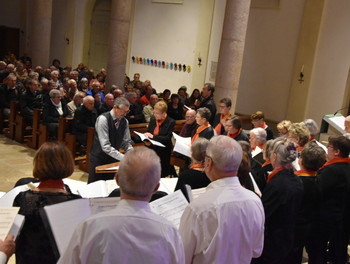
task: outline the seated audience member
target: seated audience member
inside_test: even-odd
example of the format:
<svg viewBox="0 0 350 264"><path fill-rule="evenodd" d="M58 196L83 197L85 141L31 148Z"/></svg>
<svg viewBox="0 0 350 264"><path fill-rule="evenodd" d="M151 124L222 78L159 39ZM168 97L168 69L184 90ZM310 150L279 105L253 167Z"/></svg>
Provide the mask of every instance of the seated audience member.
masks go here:
<svg viewBox="0 0 350 264"><path fill-rule="evenodd" d="M119 88L118 87L117 85L116 88L111 91L112 95L113 93L114 98L123 97L124 95L123 91Z"/></svg>
<svg viewBox="0 0 350 264"><path fill-rule="evenodd" d="M211 139L207 147L204 165L205 171L211 182L207 187L205 192L191 202L185 210L181 218L179 230L183 240L186 260L184 263L250 263L251 258L260 256L263 246L264 222L264 209L258 196L252 192L242 187L237 176L237 172L239 168L242 158L242 147L234 140L225 136L216 136Z"/></svg>
<svg viewBox="0 0 350 264"><path fill-rule="evenodd" d="M135 73L134 76L133 82L132 80L130 83L131 84L135 87L136 82L138 82L142 83L140 80L140 74L139 73Z"/></svg>
<svg viewBox="0 0 350 264"><path fill-rule="evenodd" d="M237 116L231 116L226 119L224 126L226 132L222 133L236 140L237 141L245 141L249 142L249 139L247 135L243 130L242 128L242 124L240 118Z"/></svg>
<svg viewBox="0 0 350 264"><path fill-rule="evenodd" d="M74 80L78 83L79 79L79 72L75 70L71 71L70 72L69 77Z"/></svg>
<svg viewBox="0 0 350 264"><path fill-rule="evenodd" d="M200 91L198 89L194 89L190 97L189 96L189 100L190 108L194 109L196 108L195 105L195 101L200 99Z"/></svg>
<svg viewBox="0 0 350 264"><path fill-rule="evenodd" d="M252 121L251 121L255 129L256 128L262 128L266 131L267 135L266 140L274 139L274 136L272 131L267 125L264 120L264 113L260 111L258 111L250 116Z"/></svg>
<svg viewBox="0 0 350 264"><path fill-rule="evenodd" d="M302 123L306 126L310 133L310 141L316 140L317 135L318 137L319 132L319 128L316 122L312 119L305 119Z"/></svg>
<svg viewBox="0 0 350 264"><path fill-rule="evenodd" d="M203 188L207 186L210 182L209 178L206 175L204 169L204 162L206 153L206 149L209 141L204 138L198 138L191 146L191 163L189 169L183 171L179 176L175 189L175 191L179 189L187 196L187 193L185 185L189 185L193 189Z"/></svg>
<svg viewBox="0 0 350 264"><path fill-rule="evenodd" d="M344 123L345 132L349 134L350 132L350 115L349 115L345 118Z"/></svg>
<svg viewBox="0 0 350 264"><path fill-rule="evenodd" d="M41 87L41 91L43 99L43 103L45 104L46 103L50 100L49 92L51 91L51 86L50 88L48 79L44 78L42 78L40 82Z"/></svg>
<svg viewBox="0 0 350 264"><path fill-rule="evenodd" d="M143 113L142 107L141 105L137 103L137 94L134 92L129 92L125 94L125 98L130 102L130 111L126 116L130 124L134 124L143 123L145 120Z"/></svg>
<svg viewBox="0 0 350 264"><path fill-rule="evenodd" d="M322 263L326 263L327 251L327 243L330 247L329 254L333 263L346 263L347 259L347 249L349 234L350 211L349 204L349 190L350 186L349 182L350 176L350 160L349 156L350 148L350 140L343 136L330 136L328 140L328 144L327 148L328 152L328 161L318 170L317 177L321 193L320 206L321 234L321 249L319 250L321 253Z"/></svg>
<svg viewBox="0 0 350 264"><path fill-rule="evenodd" d="M93 83L92 81L91 89L85 94L93 96L95 99L96 101L95 94L99 94L101 97L101 101L104 102L104 95L100 90L100 82L96 81L94 81Z"/></svg>
<svg viewBox="0 0 350 264"><path fill-rule="evenodd" d="M90 158L90 162L88 183L100 180L105 180L112 179L114 175L112 173L100 174L96 174L95 169L98 166L119 161L123 159L125 155L118 151L121 147L126 151L132 150L130 133L127 119L125 117L129 110L130 102L122 96L114 100L114 105L111 111L101 114L97 119L95 125L94 141L91 149Z"/></svg>
<svg viewBox="0 0 350 264"><path fill-rule="evenodd" d="M302 180L304 188L304 192L301 209L300 210L297 218L294 247L288 263L298 264L302 263L303 249L305 247L308 257L308 263L321 263L320 240L321 242L319 220L320 194L316 175L318 170L326 161L326 152L314 142L308 142L300 154L299 163L301 170L293 172Z"/></svg>
<svg viewBox="0 0 350 264"><path fill-rule="evenodd" d="M51 80L55 82L57 88L60 88L62 85L62 83L59 78L60 77L59 75L59 71L57 70L55 70L51 72Z"/></svg>
<svg viewBox="0 0 350 264"><path fill-rule="evenodd" d="M153 193L157 191L159 184L161 171L159 159L153 150L142 147L138 147L126 154L120 165L119 170L115 177L121 192L121 199L115 209L96 214L83 221L75 230L65 252L61 257L58 263L88 263L93 264L119 262L120 263L145 263L160 264L167 263L171 264L184 263L184 257L183 244L177 228L163 217L153 213L148 203Z"/></svg>
<svg viewBox="0 0 350 264"><path fill-rule="evenodd" d="M155 105L158 101L158 96L154 94L153 93L150 97L150 104L145 106L143 109L143 114L147 123L149 123L151 118L153 115L154 107Z"/></svg>
<svg viewBox="0 0 350 264"><path fill-rule="evenodd" d="M104 112L108 112L113 108L114 102L114 98L113 94L109 93L108 92L105 96L105 101L101 104L100 105L98 111L99 114L106 113Z"/></svg>
<svg viewBox="0 0 350 264"><path fill-rule="evenodd" d="M33 176L41 181L39 185L34 189L19 193L14 200L13 206L20 207L19 213L25 216L24 226L16 240L16 263L46 263L44 264L56 263L56 259L49 239L49 236L44 227L40 212L44 206L55 204L74 199L80 198L80 196L73 194L65 187L62 179L70 176L74 170L74 162L70 152L64 145L56 142L45 142L38 150L34 158Z"/></svg>
<svg viewBox="0 0 350 264"><path fill-rule="evenodd" d="M66 95L69 91L70 86L69 83L70 79L66 77L66 79L65 77L62 81L62 87L59 88L59 89L64 97L66 96Z"/></svg>
<svg viewBox="0 0 350 264"><path fill-rule="evenodd" d="M186 92L187 91L187 87L185 86L181 86L178 90L179 101L180 101L182 105L190 106L189 105L189 100L188 96Z"/></svg>
<svg viewBox="0 0 350 264"><path fill-rule="evenodd" d="M0 238L0 264L6 264L7 262L14 253L16 248L16 246L13 235L7 235L4 241L3 242Z"/></svg>
<svg viewBox="0 0 350 264"><path fill-rule="evenodd" d="M267 183L262 193L261 199L264 206L265 216L264 248L262 254L259 258L253 260L252 263L277 264L288 263L288 257L293 249L295 226L298 213L300 209L303 193L303 186L300 180L293 172L291 164L297 157L297 151L294 143L284 138L278 138L272 141L270 156L271 163L274 169L268 176Z"/></svg>
<svg viewBox="0 0 350 264"><path fill-rule="evenodd" d="M171 91L169 89L165 89L162 94L161 99L162 100L166 103L167 103L167 104L171 102L170 95L171 95Z"/></svg>
<svg viewBox="0 0 350 264"><path fill-rule="evenodd" d="M16 84L17 78L13 73L10 73L7 77L6 83L2 83L0 86L0 108L4 108L4 114L7 119L10 115L10 103L13 101L18 101L20 97L21 93L21 91L20 87Z"/></svg>
<svg viewBox="0 0 350 264"><path fill-rule="evenodd" d="M94 107L94 98L91 96L87 96L83 98L83 105L77 108L75 112L73 123L73 134L76 135L77 140L81 146L86 146L87 142L87 136L88 128L91 127L95 127L95 124L98 114L95 108Z"/></svg>
<svg viewBox="0 0 350 264"><path fill-rule="evenodd" d="M299 154L302 150L305 144L309 142L310 138L310 133L307 127L302 123L293 123L289 126L288 137L288 138L297 144L297 150Z"/></svg>
<svg viewBox="0 0 350 264"><path fill-rule="evenodd" d="M176 94L172 94L171 97L171 102L166 105L168 105L168 109L167 114L172 118L175 120L183 120L183 105L178 95Z"/></svg>
<svg viewBox="0 0 350 264"><path fill-rule="evenodd" d="M279 133L279 136L282 137L288 138L288 128L292 123L292 122L288 120L284 120L280 122L277 125L277 129Z"/></svg>
<svg viewBox="0 0 350 264"><path fill-rule="evenodd" d="M101 95L98 93L96 93L93 97L95 101L94 104L95 109L100 109L103 103L101 99Z"/></svg>
<svg viewBox="0 0 350 264"><path fill-rule="evenodd" d="M84 92L77 92L74 96L72 101L67 104L68 109L71 117L74 117L75 112L77 108L81 106L83 102L83 99L85 96Z"/></svg>
<svg viewBox="0 0 350 264"><path fill-rule="evenodd" d="M257 127L259 128L255 128L250 131L250 144L252 151L252 155L254 159L262 165L264 163L262 151L265 143L266 143L267 139L266 140L267 136L266 130L263 129L263 128Z"/></svg>
<svg viewBox="0 0 350 264"><path fill-rule="evenodd" d="M165 177L169 175L171 171L170 170L170 157L172 149L172 141L171 141L173 129L175 125L175 121L167 115L167 106L164 102L160 101L155 104L154 109L153 115L148 126L147 131L144 135L149 138L162 143L166 147L161 147L153 145L148 146L155 151L160 158L162 171L161 172L161 177Z"/></svg>
<svg viewBox="0 0 350 264"><path fill-rule="evenodd" d="M56 69L59 70L60 73L63 69L60 65L61 64L60 61L61 60L55 59L52 61L52 65L55 66Z"/></svg>
<svg viewBox="0 0 350 264"><path fill-rule="evenodd" d="M196 121L199 127L196 129L196 133L194 135L191 140L192 144L198 137L203 137L207 139L210 139L214 136L215 132L209 122L211 115L211 113L209 109L205 107L201 108L200 107L197 111L196 117Z"/></svg>
<svg viewBox="0 0 350 264"><path fill-rule="evenodd" d="M132 84L128 84L123 88L125 89L125 93L127 93L134 92L134 88Z"/></svg>
<svg viewBox="0 0 350 264"><path fill-rule="evenodd" d="M149 84L146 88L145 94L139 99L141 100L139 100L143 107L145 107L145 106L150 104L150 98L153 93L152 86L150 85Z"/></svg>
<svg viewBox="0 0 350 264"><path fill-rule="evenodd" d="M75 80L71 79L70 81L69 79L69 89L67 93L66 91L65 97L64 97L67 103L68 103L73 100L74 95L78 92L77 86L77 82Z"/></svg>
<svg viewBox="0 0 350 264"><path fill-rule="evenodd" d="M223 135L225 132L225 125L227 118L229 118L231 116L230 112L232 105L231 99L229 98L224 98L220 100L219 105L219 113L215 115L213 123L213 126L218 136L219 135Z"/></svg>
<svg viewBox="0 0 350 264"><path fill-rule="evenodd" d="M83 92L86 93L88 92L89 88L89 82L87 78L82 78L80 81L79 85L78 86L78 90Z"/></svg>
<svg viewBox="0 0 350 264"><path fill-rule="evenodd" d="M213 123L215 115L216 115L216 105L214 99L214 95L215 89L214 85L210 84L211 83L207 83L203 85L201 97L199 100L196 100L195 105L197 109L205 107L208 108L211 113L211 119L207 120L210 122L211 125Z"/></svg>
<svg viewBox="0 0 350 264"><path fill-rule="evenodd" d="M185 118L186 121L181 130L179 135L183 137L193 137L196 132L196 130L198 127L198 125L196 121L196 111L192 109L186 111Z"/></svg>
<svg viewBox="0 0 350 264"><path fill-rule="evenodd" d="M30 79L26 81L26 90L22 95L20 98L20 109L21 115L22 115L27 119L28 123L28 124L32 124L33 118L33 111L36 107L38 109L42 109L42 96L39 91L38 82L37 80L32 80Z"/></svg>
<svg viewBox="0 0 350 264"><path fill-rule="evenodd" d="M59 118L65 117L69 116L69 109L68 111L67 105L64 99L63 100L59 90L53 89L55 90L51 90L49 94L50 98L44 105L43 110L43 124L47 126L49 134L52 139L56 139L57 138L58 128L58 122Z"/></svg>
<svg viewBox="0 0 350 264"><path fill-rule="evenodd" d="M21 63L17 63L15 73L18 80L22 82L28 77L28 73L23 64Z"/></svg>

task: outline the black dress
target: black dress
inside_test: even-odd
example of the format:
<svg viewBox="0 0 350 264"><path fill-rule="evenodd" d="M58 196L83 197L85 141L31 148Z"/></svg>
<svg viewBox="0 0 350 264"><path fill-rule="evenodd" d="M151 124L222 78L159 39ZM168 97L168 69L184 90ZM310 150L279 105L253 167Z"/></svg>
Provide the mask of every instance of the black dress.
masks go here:
<svg viewBox="0 0 350 264"><path fill-rule="evenodd" d="M193 169L189 169L184 171L179 175L179 176L175 189L175 191L181 189L181 190L186 197L187 193L185 185L189 185L192 189L197 189L205 187L207 187L210 182L211 182L209 178L206 175L204 171L203 172L198 170Z"/></svg>
<svg viewBox="0 0 350 264"><path fill-rule="evenodd" d="M167 116L163 123L161 125L159 131L159 135L155 135L153 136L153 140L157 141L165 145L165 149L164 147L155 146L153 145L149 146L155 151L160 158L161 162L161 167L162 169L161 176L164 177L168 176L170 172L170 159L172 148L172 143L171 141L173 129L175 125L175 120L174 120L168 116ZM150 119L149 127L148 125L147 133L148 132L152 134L153 134L154 130L156 126L156 120L154 116Z"/></svg>
<svg viewBox="0 0 350 264"><path fill-rule="evenodd" d="M80 198L80 196L73 194L41 192L27 191L18 194L15 199L13 205L21 208L18 213L25 216L25 221L22 229L16 240L16 264L32 264L43 263L48 264L58 262L55 256L42 220L40 214L40 210L45 206Z"/></svg>

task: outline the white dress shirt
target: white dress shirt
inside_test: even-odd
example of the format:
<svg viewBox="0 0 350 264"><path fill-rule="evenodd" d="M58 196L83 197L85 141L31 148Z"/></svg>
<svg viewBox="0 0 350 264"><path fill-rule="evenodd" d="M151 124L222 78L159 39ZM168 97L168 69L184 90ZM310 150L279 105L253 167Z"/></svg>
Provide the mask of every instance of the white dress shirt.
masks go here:
<svg viewBox="0 0 350 264"><path fill-rule="evenodd" d="M157 264L172 263L176 264L180 263L184 263L184 254L182 241L178 231L172 224L162 217L152 212L148 202L122 199L115 209L94 215L90 217L77 227L68 246L66 251L60 259L58 263L65 263L69 264L80 263L88 264L115 263L148 263Z"/></svg>
<svg viewBox="0 0 350 264"><path fill-rule="evenodd" d="M180 233L183 239L184 247L185 251L186 263L218 263L249 264L252 258L260 256L263 248L264 234L264 210L260 198L254 193L246 189L240 185L238 177L229 177L217 180L209 184L204 193L190 203L186 209L181 219L180 228Z"/></svg>

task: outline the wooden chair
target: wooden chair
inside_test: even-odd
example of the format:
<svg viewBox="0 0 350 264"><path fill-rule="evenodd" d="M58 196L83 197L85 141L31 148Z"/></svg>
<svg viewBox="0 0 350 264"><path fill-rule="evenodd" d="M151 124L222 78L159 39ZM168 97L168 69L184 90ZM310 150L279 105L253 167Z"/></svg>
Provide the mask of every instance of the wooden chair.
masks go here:
<svg viewBox="0 0 350 264"><path fill-rule="evenodd" d="M17 101L12 101L10 104L10 115L8 125L8 129L5 129L4 134L5 132L5 136L13 140L15 137L16 119L17 112L19 111L19 102Z"/></svg>
<svg viewBox="0 0 350 264"><path fill-rule="evenodd" d="M34 109L33 114L32 133L32 135L30 139L28 140L27 145L32 148L35 149L39 148L38 147L39 137L40 132L39 129L41 117L41 110L39 109Z"/></svg>
<svg viewBox="0 0 350 264"><path fill-rule="evenodd" d="M179 134L182 128L186 121L187 120L177 120L176 119L175 124L173 131L174 132L178 134Z"/></svg>

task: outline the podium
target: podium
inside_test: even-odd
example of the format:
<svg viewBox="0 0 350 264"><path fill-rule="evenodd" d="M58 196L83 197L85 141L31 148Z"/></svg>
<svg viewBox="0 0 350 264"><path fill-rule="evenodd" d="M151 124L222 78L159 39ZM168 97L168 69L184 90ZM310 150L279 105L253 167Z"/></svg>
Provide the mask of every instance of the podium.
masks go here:
<svg viewBox="0 0 350 264"><path fill-rule="evenodd" d="M320 134L320 141L328 141L328 137L332 135L342 135L346 133L344 124L345 118L342 114L339 114L335 115L332 114L328 115L324 115L321 123Z"/></svg>

